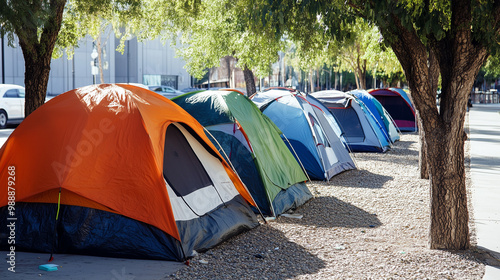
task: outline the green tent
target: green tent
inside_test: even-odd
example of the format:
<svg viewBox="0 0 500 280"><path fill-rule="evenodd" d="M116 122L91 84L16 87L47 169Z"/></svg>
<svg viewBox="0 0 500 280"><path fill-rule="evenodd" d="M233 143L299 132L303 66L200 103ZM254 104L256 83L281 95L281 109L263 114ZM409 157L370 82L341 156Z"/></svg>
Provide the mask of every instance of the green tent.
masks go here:
<svg viewBox="0 0 500 280"><path fill-rule="evenodd" d="M223 147L221 153L225 154L229 159L254 198L264 215L275 216L294 208L304 203L312 197L311 193L305 184L307 178L301 167L283 141L280 136L281 132L272 121L261 112L253 102L239 92L222 90L210 90L190 93L171 99L198 120L208 131L209 137L214 143L216 147Z"/></svg>

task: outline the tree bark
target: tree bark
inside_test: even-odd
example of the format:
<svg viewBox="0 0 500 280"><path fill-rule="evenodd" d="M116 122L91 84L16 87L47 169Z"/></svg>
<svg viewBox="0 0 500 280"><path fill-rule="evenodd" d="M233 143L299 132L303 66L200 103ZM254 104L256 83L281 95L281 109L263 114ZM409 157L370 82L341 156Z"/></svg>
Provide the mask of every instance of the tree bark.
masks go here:
<svg viewBox="0 0 500 280"><path fill-rule="evenodd" d="M469 238L467 195L465 184L464 155L464 139L455 135L463 135L463 127L451 127L444 123L442 123L436 127L432 140L426 137L428 157L433 159L429 161L431 188L431 206L430 247L434 249L468 249L470 245Z"/></svg>
<svg viewBox="0 0 500 280"><path fill-rule="evenodd" d="M255 80L253 72L245 65L243 70L246 88L247 94L248 97L252 96L256 91Z"/></svg>
<svg viewBox="0 0 500 280"><path fill-rule="evenodd" d="M439 81L439 64L434 50L430 48L428 50L428 66L430 89L431 93L437 94L438 85ZM419 170L421 179L429 179L429 174L427 158L425 138L424 129L419 129L419 138L421 146L419 152ZM416 120L419 128L422 128L422 120L417 110Z"/></svg>
<svg viewBox="0 0 500 280"><path fill-rule="evenodd" d="M367 63L366 59L362 59L362 54L361 45L357 43L356 43L354 48L352 52L353 53L349 55L350 58L349 63L352 68L354 71L356 86L357 89L366 89L366 73Z"/></svg>
<svg viewBox="0 0 500 280"><path fill-rule="evenodd" d="M22 26L15 26L15 32L19 39L19 43L23 52L25 63L25 88L26 92L25 101L25 118L45 102L47 88L53 51L62 22L62 17L66 0L54 0L49 2L48 7L49 12L45 21L43 27L39 40L38 37L38 26L31 24L26 24ZM26 19L29 23L38 22L40 19L37 11L42 9L40 0L36 5L32 5L32 13L23 14L23 17L33 17Z"/></svg>
<svg viewBox="0 0 500 280"><path fill-rule="evenodd" d="M358 77L359 81L359 88L362 89L366 89L366 60L363 60L363 62L361 66L360 64Z"/></svg>
<svg viewBox="0 0 500 280"><path fill-rule="evenodd" d="M418 129L419 137L420 148L419 151L419 174L421 179L429 179L428 161L427 157L427 153L424 130L422 128L421 130L422 124L422 120L419 113L417 111L415 116L418 124L419 130Z"/></svg>
<svg viewBox="0 0 500 280"><path fill-rule="evenodd" d="M321 78L320 80L321 71L319 67L317 71L316 69L316 72L317 76L316 74L317 80L316 78L317 82L317 86L318 90L321 90Z"/></svg>

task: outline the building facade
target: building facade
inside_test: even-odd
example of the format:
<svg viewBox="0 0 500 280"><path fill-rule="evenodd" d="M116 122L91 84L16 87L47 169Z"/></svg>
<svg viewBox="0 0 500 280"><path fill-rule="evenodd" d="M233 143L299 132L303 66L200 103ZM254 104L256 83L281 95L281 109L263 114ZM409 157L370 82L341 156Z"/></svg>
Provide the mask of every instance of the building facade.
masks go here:
<svg viewBox="0 0 500 280"><path fill-rule="evenodd" d="M77 88L95 83L139 83L147 85L168 85L180 90L192 86L192 78L184 68L185 62L180 58L176 58L174 49L170 47L168 42L164 44L159 39L140 42L135 39L126 40L123 54L115 50L120 41L112 35L102 39L101 56L101 63L95 63L100 71L96 74L92 69L94 61L91 55L96 46L92 38L88 36L80 41L71 60L66 53L60 58L52 60L47 92L50 95L56 95ZM25 69L22 51L18 44L14 42L14 47L8 46L6 36L0 45L0 51L2 52L0 74L2 78L1 82L7 84L15 84L24 86L24 75ZM100 59L96 58L96 62Z"/></svg>

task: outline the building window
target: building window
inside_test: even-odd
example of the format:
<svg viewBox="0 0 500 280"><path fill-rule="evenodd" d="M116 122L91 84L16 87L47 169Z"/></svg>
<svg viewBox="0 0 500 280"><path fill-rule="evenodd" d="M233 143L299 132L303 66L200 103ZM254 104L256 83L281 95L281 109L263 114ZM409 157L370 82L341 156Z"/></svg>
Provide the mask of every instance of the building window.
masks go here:
<svg viewBox="0 0 500 280"><path fill-rule="evenodd" d="M144 84L147 85L158 85L169 86L173 88L178 89L178 76L176 75L144 75L143 80Z"/></svg>

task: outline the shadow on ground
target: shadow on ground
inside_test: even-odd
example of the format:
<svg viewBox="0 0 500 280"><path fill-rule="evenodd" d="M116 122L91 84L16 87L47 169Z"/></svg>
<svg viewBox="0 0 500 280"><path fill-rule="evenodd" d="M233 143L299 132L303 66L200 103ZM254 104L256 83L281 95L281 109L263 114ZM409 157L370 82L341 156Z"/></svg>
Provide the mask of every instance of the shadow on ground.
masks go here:
<svg viewBox="0 0 500 280"><path fill-rule="evenodd" d="M355 188L363 188L374 189L383 188L383 185L388 181L393 179L392 177L383 175L375 174L366 170L357 169L355 170L350 170L337 175L330 179L330 182L313 181L313 184L323 184ZM353 183L352 177L360 178L355 182ZM365 178L370 178L369 182Z"/></svg>
<svg viewBox="0 0 500 280"><path fill-rule="evenodd" d="M500 252L493 251L483 247L479 246L478 247L474 247L470 250L464 251L465 252L457 251L456 251L451 252L460 256L460 257L467 258L471 252L481 261L486 264L492 266L499 268L500 268L500 260L498 257L500 256Z"/></svg>
<svg viewBox="0 0 500 280"><path fill-rule="evenodd" d="M500 158L496 157L493 157L477 158L478 157L474 158L470 161L471 167L478 169L484 169L484 171L480 173L487 173L491 172L494 170L499 170L500 168Z"/></svg>
<svg viewBox="0 0 500 280"><path fill-rule="evenodd" d="M299 224L299 225L331 228L337 227L354 228L367 228L378 227L382 224L376 215L368 212L351 204L338 199L334 197L318 197L312 199L307 203L297 209L294 213L303 215L302 219L279 217L278 222L287 223ZM320 212L324 213L321 215L309 214L312 213L318 213Z"/></svg>
<svg viewBox="0 0 500 280"><path fill-rule="evenodd" d="M264 224L250 231L237 236L202 254L193 259L190 266L182 269L167 279L229 279L233 280L242 279L293 279L304 275L315 274L320 270L326 267L326 263L316 256L310 253L303 247L289 240L284 233L276 229L269 225ZM207 269L207 266L217 266L217 269ZM220 271L228 272L220 275ZM205 264L199 262L201 260L205 261Z"/></svg>
<svg viewBox="0 0 500 280"><path fill-rule="evenodd" d="M484 138L475 137L473 140L475 141L482 142L494 143L498 143L495 139L489 138L488 139L486 135Z"/></svg>
<svg viewBox="0 0 500 280"><path fill-rule="evenodd" d="M416 158L418 162L419 151L411 148L411 146L417 144L413 141L397 141L389 150L384 153L358 153L358 152L350 154L352 158L356 161L362 161L366 159L384 162L388 162L390 157L385 157L384 155L388 154L392 155L390 161L396 163L408 165L408 158Z"/></svg>

